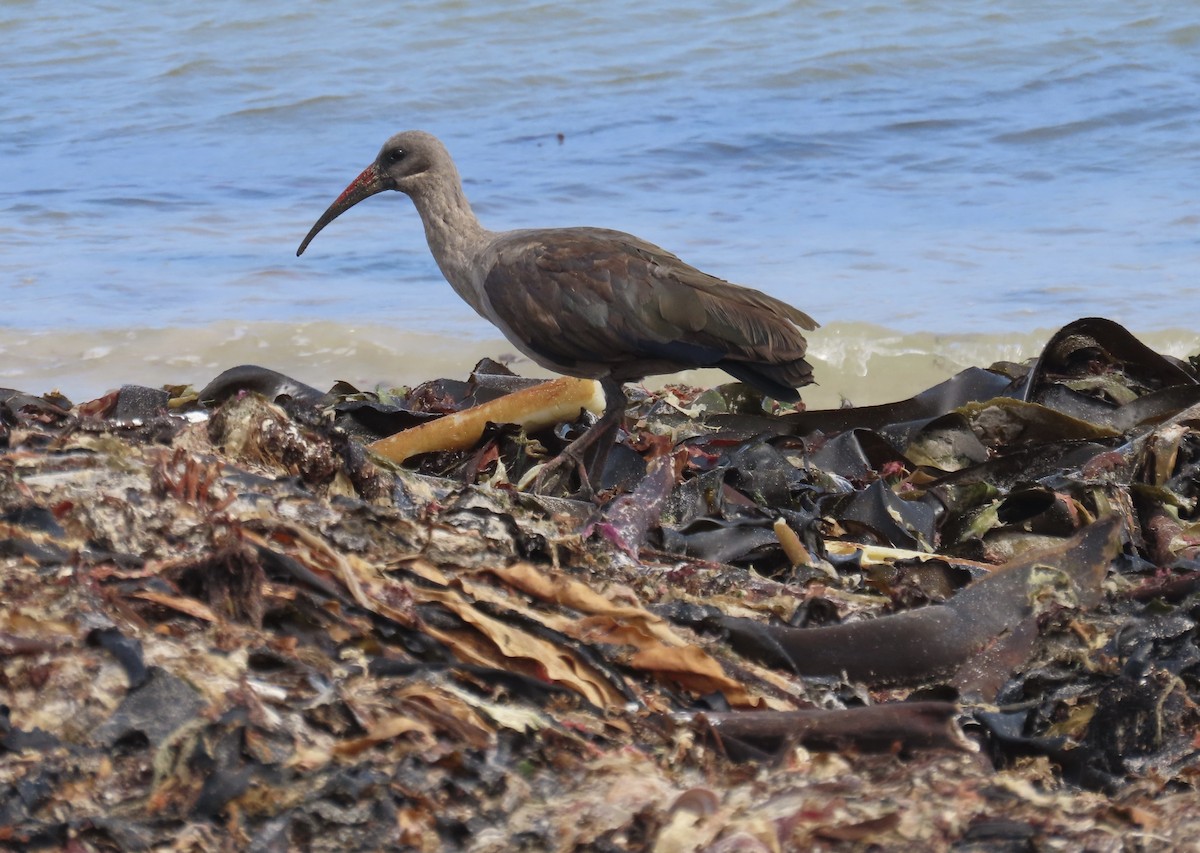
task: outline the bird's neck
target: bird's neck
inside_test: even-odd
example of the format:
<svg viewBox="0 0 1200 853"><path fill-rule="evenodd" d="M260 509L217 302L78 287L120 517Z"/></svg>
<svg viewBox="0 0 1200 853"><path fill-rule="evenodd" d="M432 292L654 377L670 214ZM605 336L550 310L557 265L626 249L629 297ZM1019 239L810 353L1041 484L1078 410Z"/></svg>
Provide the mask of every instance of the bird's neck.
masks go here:
<svg viewBox="0 0 1200 853"><path fill-rule="evenodd" d="M483 316L481 271L477 263L483 248L491 235L481 224L475 215L458 179L440 186L435 193L413 195L413 201L422 220L431 252L444 276L458 294Z"/></svg>

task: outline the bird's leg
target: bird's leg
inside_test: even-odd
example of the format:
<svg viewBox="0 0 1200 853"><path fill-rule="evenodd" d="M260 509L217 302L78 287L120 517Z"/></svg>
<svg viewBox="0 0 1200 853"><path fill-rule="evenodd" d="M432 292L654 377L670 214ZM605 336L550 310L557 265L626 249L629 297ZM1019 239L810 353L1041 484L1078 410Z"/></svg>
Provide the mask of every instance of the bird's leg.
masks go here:
<svg viewBox="0 0 1200 853"><path fill-rule="evenodd" d="M605 377L601 382L605 397L605 410L597 421L583 434L570 443L557 457L545 463L535 482L534 491L540 493L555 491L565 486L569 489L569 478L571 473L578 472L581 496L587 499L594 497L595 491L592 483L599 484L610 452L614 443L627 406L627 401L621 383Z"/></svg>

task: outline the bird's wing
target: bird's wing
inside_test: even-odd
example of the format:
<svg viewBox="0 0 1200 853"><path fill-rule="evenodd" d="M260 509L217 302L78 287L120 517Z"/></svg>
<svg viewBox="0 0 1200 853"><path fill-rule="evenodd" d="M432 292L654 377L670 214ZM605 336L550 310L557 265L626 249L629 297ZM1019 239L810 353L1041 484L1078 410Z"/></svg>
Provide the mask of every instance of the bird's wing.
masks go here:
<svg viewBox="0 0 1200 853"><path fill-rule="evenodd" d="M806 344L797 327L810 330L816 325L806 314L758 291L736 286L695 269L668 252L622 232L581 228L518 232L508 235L495 246L495 258L484 280L484 295L503 330L515 341L520 340L532 354L561 369L580 364L627 364L633 360L677 365L671 369L713 365L727 360L772 363L802 359Z"/></svg>

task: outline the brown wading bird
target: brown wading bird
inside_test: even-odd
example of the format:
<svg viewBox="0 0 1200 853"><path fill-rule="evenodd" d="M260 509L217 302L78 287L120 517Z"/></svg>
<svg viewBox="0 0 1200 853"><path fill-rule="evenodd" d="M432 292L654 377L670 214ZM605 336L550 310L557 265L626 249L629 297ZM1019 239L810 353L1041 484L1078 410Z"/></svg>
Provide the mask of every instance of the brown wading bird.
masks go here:
<svg viewBox="0 0 1200 853"><path fill-rule="evenodd" d="M665 250L624 232L589 227L488 231L479 222L466 199L456 166L440 140L423 131L406 131L389 138L374 161L338 197L313 226L296 251L298 256L327 224L363 199L388 189L409 195L421 217L431 252L448 283L476 312L497 326L516 348L547 369L566 375L600 380L605 394L605 410L599 421L559 458L582 467L584 450L597 446L581 477L587 489L587 472L597 482L626 402L621 383L697 367L718 367L776 400L799 401L796 388L812 382L812 367L805 361L806 341L801 332L818 326L807 314L761 292L729 283L696 269Z"/></svg>

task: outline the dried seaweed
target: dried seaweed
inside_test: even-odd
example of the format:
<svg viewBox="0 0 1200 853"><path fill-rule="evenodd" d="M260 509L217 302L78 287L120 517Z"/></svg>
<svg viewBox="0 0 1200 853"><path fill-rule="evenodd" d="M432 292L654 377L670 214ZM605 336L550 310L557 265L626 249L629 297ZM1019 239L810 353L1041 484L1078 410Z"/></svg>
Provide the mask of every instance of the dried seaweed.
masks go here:
<svg viewBox="0 0 1200 853"><path fill-rule="evenodd" d="M76 406L60 397L0 391L0 844L19 849L415 849L692 850L852 848L1145 847L1187 845L1200 827L1199 809L1200 389L1192 366L1155 354L1114 322L1089 317L1062 329L1032 365L976 369L893 405L775 415L745 386L636 395L594 501L522 491L519 484L590 423L587 416L549 426L490 425L468 446L441 449L396 465L371 454L369 442L534 384L485 363L467 381L439 380L409 390L366 392L340 383L327 394L261 367L228 370L203 390L126 388Z"/></svg>

